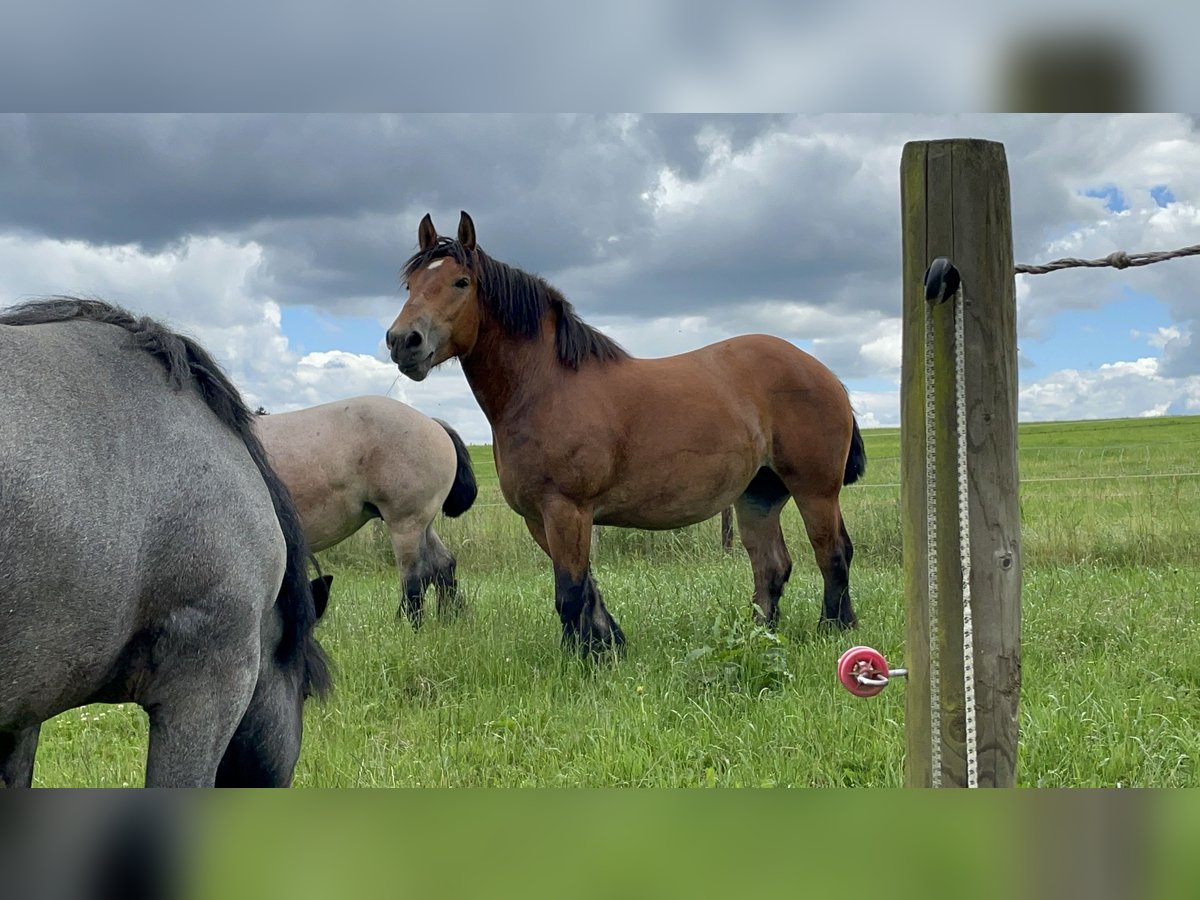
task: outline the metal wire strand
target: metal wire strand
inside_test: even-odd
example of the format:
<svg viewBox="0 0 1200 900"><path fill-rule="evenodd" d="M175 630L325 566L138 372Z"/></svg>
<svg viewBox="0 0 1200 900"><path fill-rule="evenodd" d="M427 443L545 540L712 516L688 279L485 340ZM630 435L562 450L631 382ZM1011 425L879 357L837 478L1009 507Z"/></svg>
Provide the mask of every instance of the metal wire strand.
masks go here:
<svg viewBox="0 0 1200 900"><path fill-rule="evenodd" d="M1082 267L1110 267L1122 269L1147 265L1167 260L1196 255L1200 255L1200 245L1192 245L1172 251L1159 251L1128 254L1124 251L1116 251L1103 258L1090 260L1069 257L1038 265L1026 264L1015 264L1014 269L1017 274L1042 274L1067 268Z"/></svg>

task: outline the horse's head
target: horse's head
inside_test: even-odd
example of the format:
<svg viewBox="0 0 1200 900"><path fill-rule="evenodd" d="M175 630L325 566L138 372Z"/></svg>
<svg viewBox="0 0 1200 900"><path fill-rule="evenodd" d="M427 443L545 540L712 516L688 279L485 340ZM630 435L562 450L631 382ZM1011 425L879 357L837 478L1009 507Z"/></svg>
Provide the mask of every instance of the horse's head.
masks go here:
<svg viewBox="0 0 1200 900"><path fill-rule="evenodd" d="M404 280L410 296L387 333L386 340L391 357L402 373L416 381L422 381L432 368L449 359L468 353L475 344L479 327L478 281L473 266L476 243L474 224L465 210L460 217L457 240L439 237L428 214L421 220L418 231L419 250L404 266Z"/></svg>

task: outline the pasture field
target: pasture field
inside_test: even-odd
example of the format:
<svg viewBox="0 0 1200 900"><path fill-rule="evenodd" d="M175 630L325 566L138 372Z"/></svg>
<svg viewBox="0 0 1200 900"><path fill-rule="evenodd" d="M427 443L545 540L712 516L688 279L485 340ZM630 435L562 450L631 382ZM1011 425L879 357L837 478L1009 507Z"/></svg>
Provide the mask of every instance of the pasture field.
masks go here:
<svg viewBox="0 0 1200 900"><path fill-rule="evenodd" d="M597 666L560 652L549 564L500 497L489 447L472 447L481 489L476 507L459 519L436 524L457 560L468 609L458 619L431 613L419 634L395 618L400 592L385 536L372 526L321 555L324 570L335 575L330 611L318 632L336 666L336 693L325 707L310 703L296 786L899 786L903 767L903 682L868 700L854 699L837 684L833 669L840 651L855 643L872 644L901 666L904 636L898 481L898 429L864 432L869 461L866 479L842 492L845 517L857 551L850 579L861 627L848 635L815 632L821 582L794 506L785 511L785 534L795 562L776 636L750 624L750 568L742 550L720 551L717 519L681 531L656 533L605 529L594 559L596 579L629 640L626 656ZM1197 786L1200 778L1200 434L1200 416L1021 425L1020 448L1024 583L1019 782L1026 786ZM139 785L143 779L146 723L139 708L97 706L65 713L44 726L35 779L39 785Z"/></svg>

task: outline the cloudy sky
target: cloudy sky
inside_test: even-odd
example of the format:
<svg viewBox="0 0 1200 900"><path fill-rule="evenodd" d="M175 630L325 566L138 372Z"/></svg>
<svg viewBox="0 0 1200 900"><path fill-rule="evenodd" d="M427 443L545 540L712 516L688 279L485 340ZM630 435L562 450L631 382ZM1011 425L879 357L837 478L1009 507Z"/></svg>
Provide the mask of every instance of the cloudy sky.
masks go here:
<svg viewBox="0 0 1200 900"><path fill-rule="evenodd" d="M677 353L741 332L773 332L816 354L848 384L863 425L897 425L900 348L899 162L906 140L980 136L1005 143L1011 179L1017 261L1176 248L1200 242L1200 134L1189 116L857 115L413 115L0 115L0 305L60 291L99 296L155 316L198 337L218 356L252 403L276 413L358 394L387 394L454 423L470 441L487 441L490 433L457 365L446 364L420 385L398 378L382 347L383 333L403 302L397 271L416 245L417 223L429 211L442 232L453 232L461 208L474 217L480 244L494 257L542 275L564 291L584 317L644 357ZM1200 341L1191 340L1200 314L1200 257L1129 270L1077 270L1019 278L1020 414L1025 421L1200 413Z"/></svg>

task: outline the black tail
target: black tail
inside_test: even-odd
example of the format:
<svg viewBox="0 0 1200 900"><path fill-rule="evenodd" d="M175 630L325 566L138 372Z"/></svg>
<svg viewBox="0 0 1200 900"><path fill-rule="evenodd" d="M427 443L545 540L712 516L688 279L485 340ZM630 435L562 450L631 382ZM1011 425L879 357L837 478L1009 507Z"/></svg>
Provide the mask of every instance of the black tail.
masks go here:
<svg viewBox="0 0 1200 900"><path fill-rule="evenodd" d="M853 419L852 439L847 461L843 483L847 485L855 483L866 472L867 458L863 441L857 421Z"/></svg>
<svg viewBox="0 0 1200 900"><path fill-rule="evenodd" d="M253 427L254 416L214 359L193 339L173 332L149 317L138 317L122 308L94 299L54 297L31 301L0 312L0 324L19 326L74 321L89 321L118 326L132 334L138 346L158 359L166 370L170 384L177 389L190 386L197 391L214 414L242 440L268 488L287 548L285 573L276 602L284 622L284 631L278 651L280 658L288 662L300 655L305 665L305 685L309 692L324 697L332 686L327 660L311 633L318 617L306 566L312 559L296 507L286 487L273 470Z"/></svg>
<svg viewBox="0 0 1200 900"><path fill-rule="evenodd" d="M447 423L439 419L434 419L442 426L449 436L454 446L457 460L457 471L453 485L442 507L443 513L449 517L457 517L471 508L478 495L478 488L468 450L458 433Z"/></svg>

